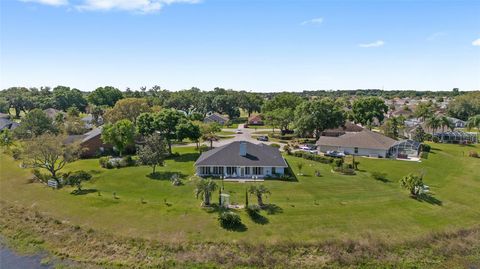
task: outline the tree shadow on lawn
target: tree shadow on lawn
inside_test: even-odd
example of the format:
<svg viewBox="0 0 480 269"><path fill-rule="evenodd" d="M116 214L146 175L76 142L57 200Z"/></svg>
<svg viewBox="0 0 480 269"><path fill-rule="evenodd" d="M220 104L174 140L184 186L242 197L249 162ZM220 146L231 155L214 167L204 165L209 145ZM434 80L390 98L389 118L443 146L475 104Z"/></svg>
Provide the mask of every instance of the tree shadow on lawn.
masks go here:
<svg viewBox="0 0 480 269"><path fill-rule="evenodd" d="M81 190L74 190L70 193L73 195L85 195L91 193L93 193L97 192L97 189L83 189Z"/></svg>
<svg viewBox="0 0 480 269"><path fill-rule="evenodd" d="M269 221L267 217L261 215L258 211L259 210L247 209L247 213L251 220L254 222L258 224L264 225L269 223Z"/></svg>
<svg viewBox="0 0 480 269"><path fill-rule="evenodd" d="M197 160L199 156L199 153L185 153L177 156L178 155L173 155L167 158L167 159L172 160L176 162L191 162Z"/></svg>
<svg viewBox="0 0 480 269"><path fill-rule="evenodd" d="M280 213L283 213L283 209L277 205L275 204L265 204L261 209L266 211L268 215L272 215Z"/></svg>
<svg viewBox="0 0 480 269"><path fill-rule="evenodd" d="M442 201L438 199L431 195L427 194L422 194L422 195L415 197L411 197L414 199L420 202L426 202L433 205L442 206Z"/></svg>
<svg viewBox="0 0 480 269"><path fill-rule="evenodd" d="M242 223L239 224L233 227L221 227L224 229L229 231L238 232L244 232L248 230L246 229L248 229L246 225Z"/></svg>
<svg viewBox="0 0 480 269"><path fill-rule="evenodd" d="M177 175L182 179L184 179L188 176L187 175L180 172L164 171L160 172L157 172L148 174L147 177L154 180L171 180L172 176L176 174Z"/></svg>

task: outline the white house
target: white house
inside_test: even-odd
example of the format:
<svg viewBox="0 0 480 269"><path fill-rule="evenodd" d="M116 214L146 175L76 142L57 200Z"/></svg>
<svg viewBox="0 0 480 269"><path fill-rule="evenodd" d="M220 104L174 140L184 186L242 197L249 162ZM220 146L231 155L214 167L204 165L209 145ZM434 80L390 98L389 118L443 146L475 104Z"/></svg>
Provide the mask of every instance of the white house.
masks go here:
<svg viewBox="0 0 480 269"><path fill-rule="evenodd" d="M363 131L354 133L349 133L336 137L332 137L322 136L316 143L319 151L324 153L328 151L336 151L351 155L365 156L387 158L385 157L402 158L417 157L420 149L420 143L409 140L398 141L385 136L381 134L364 129Z"/></svg>
<svg viewBox="0 0 480 269"><path fill-rule="evenodd" d="M280 176L284 174L285 170L288 166L278 149L265 144L255 144L244 141L236 141L231 143L209 151L202 153L195 163L196 170L196 174L200 176L223 176L229 178L250 178L254 177L259 178Z"/></svg>

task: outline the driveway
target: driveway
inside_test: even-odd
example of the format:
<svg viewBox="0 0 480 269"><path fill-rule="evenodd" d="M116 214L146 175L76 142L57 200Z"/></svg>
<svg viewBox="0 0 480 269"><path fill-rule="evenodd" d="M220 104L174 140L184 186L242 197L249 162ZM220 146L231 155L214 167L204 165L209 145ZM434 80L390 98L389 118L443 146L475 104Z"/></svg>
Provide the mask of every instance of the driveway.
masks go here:
<svg viewBox="0 0 480 269"><path fill-rule="evenodd" d="M283 143L271 142L265 142L259 141L254 138L252 138L252 134L255 132L264 131L271 131L271 129L257 128L258 129L250 128L246 128L245 129L244 124L239 124L238 129L222 129L222 131L231 131L235 132L240 129L241 133L239 134L234 134L232 138L224 139L218 140L220 141L213 142L213 147L219 147L230 143L236 141L247 141L256 144L264 143L265 144L271 144L273 143L281 145L281 149L285 144ZM196 144L192 143L191 144L179 145L174 145L178 147L184 146L182 147L189 146L196 146L194 145ZM203 142L200 144L210 146L210 142Z"/></svg>

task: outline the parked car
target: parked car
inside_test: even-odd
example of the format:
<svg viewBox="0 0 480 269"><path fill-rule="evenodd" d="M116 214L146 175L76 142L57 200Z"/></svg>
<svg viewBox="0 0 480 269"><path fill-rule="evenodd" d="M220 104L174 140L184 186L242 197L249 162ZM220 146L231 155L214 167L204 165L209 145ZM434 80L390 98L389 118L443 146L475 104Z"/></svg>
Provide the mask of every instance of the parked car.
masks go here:
<svg viewBox="0 0 480 269"><path fill-rule="evenodd" d="M236 134L242 134L242 132L239 128L237 131L236 129Z"/></svg>
<svg viewBox="0 0 480 269"><path fill-rule="evenodd" d="M269 141L269 140L268 136L260 136L256 138L258 139L256 140L263 141Z"/></svg>
<svg viewBox="0 0 480 269"><path fill-rule="evenodd" d="M345 154L343 152L333 151L327 151L325 154L325 156L333 157L342 158L340 157L345 157Z"/></svg>

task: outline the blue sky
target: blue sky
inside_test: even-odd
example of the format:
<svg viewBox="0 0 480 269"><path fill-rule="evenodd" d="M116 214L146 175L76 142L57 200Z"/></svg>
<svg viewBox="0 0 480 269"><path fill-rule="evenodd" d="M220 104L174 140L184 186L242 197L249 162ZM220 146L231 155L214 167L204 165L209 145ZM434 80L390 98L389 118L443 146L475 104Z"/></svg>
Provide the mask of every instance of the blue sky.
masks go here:
<svg viewBox="0 0 480 269"><path fill-rule="evenodd" d="M388 89L449 90L457 86L462 90L480 90L480 1L312 1L293 0L287 1L207 0L0 0L0 88L15 86L47 86L66 85L89 91L104 85L112 85L123 89L157 85L170 90L186 89L195 86L207 91L217 87L258 91L293 91L327 89L383 88Z"/></svg>

